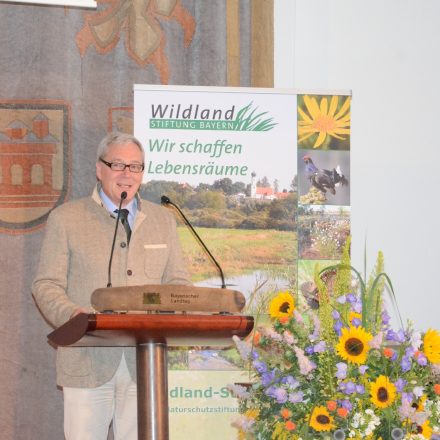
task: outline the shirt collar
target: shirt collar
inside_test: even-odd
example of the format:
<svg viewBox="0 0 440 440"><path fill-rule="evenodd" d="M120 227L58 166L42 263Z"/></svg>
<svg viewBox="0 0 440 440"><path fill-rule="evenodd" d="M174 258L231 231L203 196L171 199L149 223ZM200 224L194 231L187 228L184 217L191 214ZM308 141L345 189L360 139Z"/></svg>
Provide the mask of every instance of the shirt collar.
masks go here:
<svg viewBox="0 0 440 440"><path fill-rule="evenodd" d="M119 206L114 204L112 200L106 195L102 188L99 188L99 195L101 199L103 206L113 215L116 210L118 210ZM129 212L128 220L131 227L133 227L134 219L138 209L138 203L136 198L133 198L124 208L128 210Z"/></svg>

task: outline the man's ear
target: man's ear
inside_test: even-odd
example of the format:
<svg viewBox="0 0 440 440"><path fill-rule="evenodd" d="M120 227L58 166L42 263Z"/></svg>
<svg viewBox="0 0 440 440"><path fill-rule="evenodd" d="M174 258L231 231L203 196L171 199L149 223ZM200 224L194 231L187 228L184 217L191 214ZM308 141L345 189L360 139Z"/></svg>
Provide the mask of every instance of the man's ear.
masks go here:
<svg viewBox="0 0 440 440"><path fill-rule="evenodd" d="M101 181L101 164L98 162L97 161L95 165L96 171L96 176L98 181Z"/></svg>

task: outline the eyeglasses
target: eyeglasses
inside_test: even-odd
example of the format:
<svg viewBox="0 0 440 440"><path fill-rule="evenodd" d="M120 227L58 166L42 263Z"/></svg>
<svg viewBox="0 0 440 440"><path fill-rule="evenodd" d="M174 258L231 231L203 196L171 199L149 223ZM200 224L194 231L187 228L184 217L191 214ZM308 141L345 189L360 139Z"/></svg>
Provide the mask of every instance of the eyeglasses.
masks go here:
<svg viewBox="0 0 440 440"><path fill-rule="evenodd" d="M144 169L144 164L139 164L135 163L131 164L127 164L116 162L110 162L106 161L101 158L98 159L114 171L125 171L126 168L129 168L130 172L137 173L141 173Z"/></svg>

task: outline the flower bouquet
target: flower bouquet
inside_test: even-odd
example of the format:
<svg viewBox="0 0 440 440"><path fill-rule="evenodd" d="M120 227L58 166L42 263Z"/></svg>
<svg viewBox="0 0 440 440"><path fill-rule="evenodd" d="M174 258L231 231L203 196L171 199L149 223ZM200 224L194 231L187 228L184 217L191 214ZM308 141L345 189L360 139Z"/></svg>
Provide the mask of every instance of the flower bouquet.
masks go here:
<svg viewBox="0 0 440 440"><path fill-rule="evenodd" d="M432 328L421 334L409 324L397 330L392 329L383 296L385 291L389 292L393 306L397 308L391 282L383 270L383 259L380 252L373 274L366 281L351 265L346 249L341 263L315 274L315 294L306 298L291 292L279 292L269 303L270 325L257 326L251 341L235 340L240 355L249 365L251 376L250 384L235 384L230 387L239 400L240 415L234 422L239 439L271 440L310 439L440 439L440 333Z"/></svg>

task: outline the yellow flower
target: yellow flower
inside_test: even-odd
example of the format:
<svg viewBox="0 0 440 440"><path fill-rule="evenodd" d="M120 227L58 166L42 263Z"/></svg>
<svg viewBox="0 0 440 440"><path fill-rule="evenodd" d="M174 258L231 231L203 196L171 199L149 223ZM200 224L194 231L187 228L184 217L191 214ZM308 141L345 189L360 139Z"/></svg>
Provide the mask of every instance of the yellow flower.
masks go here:
<svg viewBox="0 0 440 440"><path fill-rule="evenodd" d="M425 438L430 439L433 431L430 425L429 420L426 420L421 426L417 426L418 433L422 435Z"/></svg>
<svg viewBox="0 0 440 440"><path fill-rule="evenodd" d="M314 407L309 423L311 427L317 431L329 431L337 427L333 424L334 419L330 415L326 408L324 406Z"/></svg>
<svg viewBox="0 0 440 440"><path fill-rule="evenodd" d="M247 409L245 413L245 416L251 419L257 419L259 415L259 409L253 408L249 409Z"/></svg>
<svg viewBox="0 0 440 440"><path fill-rule="evenodd" d="M271 300L269 307L269 313L272 318L280 319L280 320L288 318L292 315L295 308L294 300L291 294L287 292L281 292L275 297Z"/></svg>
<svg viewBox="0 0 440 440"><path fill-rule="evenodd" d="M372 339L372 335L367 332L361 327L354 327L350 326L349 328L343 328L342 333L339 339L339 342L336 346L336 351L343 359L353 363L360 364L365 363L369 349L370 349L368 342Z"/></svg>
<svg viewBox="0 0 440 440"><path fill-rule="evenodd" d="M307 112L298 106L298 112L302 119L298 123L298 143L300 143L314 134L318 133L317 138L312 148L317 148L323 144L327 135L342 140L346 140L340 135L346 135L350 134L350 97L346 97L339 111L336 113L339 101L339 96L332 96L330 102L329 106L327 97L321 97L319 105L316 97L305 95L304 102Z"/></svg>
<svg viewBox="0 0 440 440"><path fill-rule="evenodd" d="M437 331L429 328L424 337L423 346L423 350L426 357L431 363L436 364L440 363L440 335Z"/></svg>
<svg viewBox="0 0 440 440"><path fill-rule="evenodd" d="M394 401L396 397L396 388L394 384L390 382L390 380L387 376L381 375L377 379L371 386L370 392L371 396L371 400L377 407L381 408L385 408L391 405Z"/></svg>

